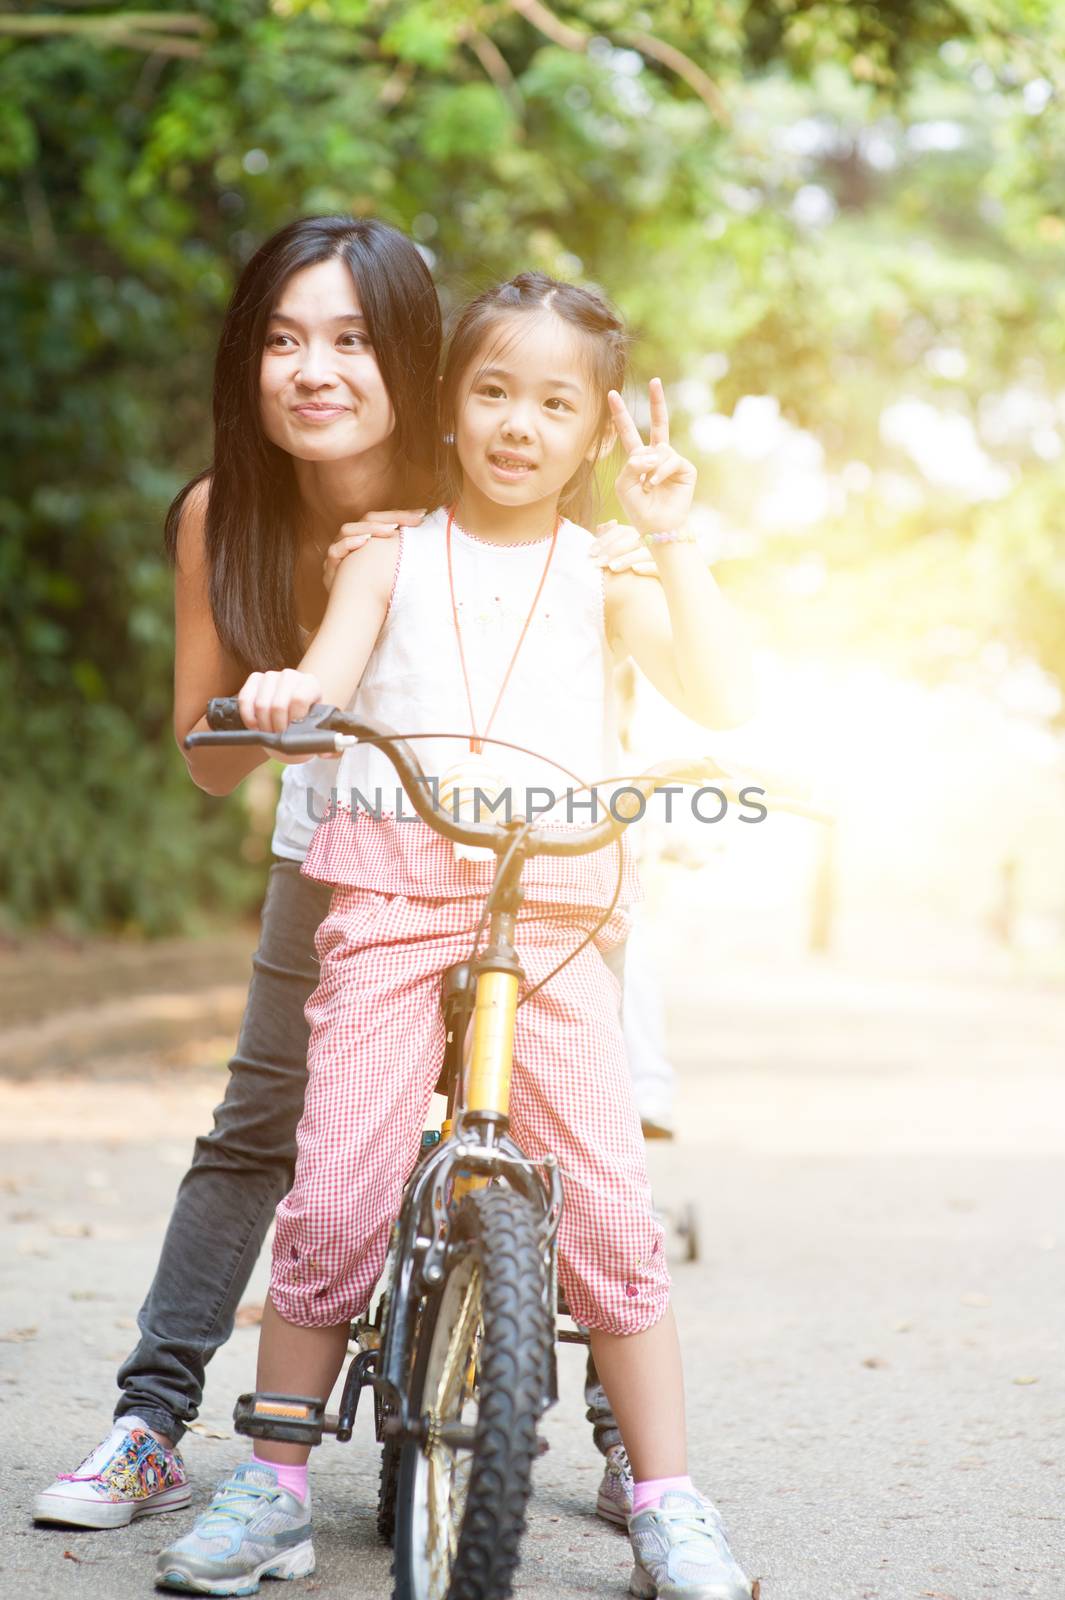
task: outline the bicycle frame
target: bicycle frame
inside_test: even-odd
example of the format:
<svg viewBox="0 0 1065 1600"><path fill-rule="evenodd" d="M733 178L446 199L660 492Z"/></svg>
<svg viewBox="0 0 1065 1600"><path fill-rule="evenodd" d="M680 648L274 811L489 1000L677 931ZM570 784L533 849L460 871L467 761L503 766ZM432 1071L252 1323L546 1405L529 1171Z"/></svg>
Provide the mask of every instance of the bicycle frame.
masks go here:
<svg viewBox="0 0 1065 1600"><path fill-rule="evenodd" d="M323 1401L291 1396L242 1395L234 1415L238 1432L316 1445L325 1431L350 1440L362 1387L374 1388L378 1439L425 1441L425 1419L411 1418L407 1392L412 1344L423 1299L445 1281L447 1252L452 1248L449 1225L449 1202L496 1177L504 1179L537 1207L546 1266L545 1289L553 1321L558 1300L554 1245L562 1206L562 1187L556 1159L548 1154L542 1164L530 1163L507 1132L516 1008L523 974L513 945L522 870L530 855L575 856L601 848L618 839L635 813L611 816L574 836L556 836L519 820L505 824L461 823L428 799L423 772L408 743L398 735L327 706L316 706L304 720L276 736L244 728L234 700L212 702L207 716L212 727L228 731L187 736L187 747L209 742L252 743L295 753L337 753L359 741L379 745L390 758L418 815L439 834L459 843L491 846L496 852L496 872L486 908L490 916L488 944L478 956L449 970L451 1007L443 1074L449 1104L444 1139L418 1163L406 1186L388 1254L393 1273L375 1324L359 1326L380 1328L380 1346L362 1349L350 1364L337 1417L325 1417ZM659 782L716 780L736 789L731 775L714 761L665 763L630 781L629 789L649 797ZM469 1447L468 1429L446 1426L437 1436L456 1447ZM830 821L824 813L798 800L783 808L816 821ZM543 1410L558 1397L554 1360L544 1384ZM464 1061L466 1033L472 1014L472 1038L468 1061ZM561 1332L558 1338L586 1341L586 1335Z"/></svg>
<svg viewBox="0 0 1065 1600"><path fill-rule="evenodd" d="M454 1005L443 1068L449 1091L446 1136L415 1172L406 1190L392 1245L397 1272L390 1286L379 1361L370 1379L380 1400L392 1414L384 1431L390 1437L418 1437L418 1422L409 1416L404 1382L409 1375L408 1352L418 1303L424 1290L430 1291L443 1282L449 1241L448 1201L494 1178L503 1178L533 1203L541 1217L541 1241L549 1267L550 1312L554 1320L556 1287L554 1242L562 1207L562 1189L556 1159L549 1155L540 1167L527 1159L507 1132L515 1021L522 971L513 943L525 854L520 845L497 859L496 877L489 895L490 919L487 948L465 967L464 1004ZM542 1398L544 1409L558 1398L553 1361ZM468 1060L464 1060L467 1023L473 1026Z"/></svg>

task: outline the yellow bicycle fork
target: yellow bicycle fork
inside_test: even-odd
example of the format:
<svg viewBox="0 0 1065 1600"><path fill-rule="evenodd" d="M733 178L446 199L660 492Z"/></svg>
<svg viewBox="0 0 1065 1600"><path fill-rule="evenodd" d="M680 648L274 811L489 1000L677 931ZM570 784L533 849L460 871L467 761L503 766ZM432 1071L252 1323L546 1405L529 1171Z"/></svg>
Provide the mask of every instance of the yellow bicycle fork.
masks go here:
<svg viewBox="0 0 1065 1600"><path fill-rule="evenodd" d="M462 1075L463 1082L460 1103L467 1112L489 1112L505 1118L509 1112L515 1022L520 979L514 970L482 970L477 977L475 1001L468 1052ZM514 964L513 952L514 914L496 912L491 922L490 949L506 952L503 960ZM456 1199L485 1185L487 1178L460 1174L456 1176L453 1193ZM442 1125L442 1138L447 1139L453 1130L450 1116Z"/></svg>

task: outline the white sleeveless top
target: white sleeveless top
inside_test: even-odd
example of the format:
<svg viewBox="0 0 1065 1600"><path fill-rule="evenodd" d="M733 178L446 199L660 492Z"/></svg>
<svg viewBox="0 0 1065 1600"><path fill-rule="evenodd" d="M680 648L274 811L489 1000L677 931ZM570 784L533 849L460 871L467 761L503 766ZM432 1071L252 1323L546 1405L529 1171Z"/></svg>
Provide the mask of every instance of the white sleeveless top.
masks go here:
<svg viewBox="0 0 1065 1600"><path fill-rule="evenodd" d="M529 747L534 756L486 742L485 761L510 787L513 814L528 814L528 801L549 826L581 828L593 821L586 792L576 795L577 809L567 807L566 791L618 773L612 690L612 663L604 622L604 573L590 558L590 534L563 519L546 581L490 731L492 737ZM453 619L447 564L446 512L441 509L417 527L403 530L389 612L350 708L354 713L402 734L432 734L411 743L426 775L438 778L469 755L470 714ZM492 863L456 861L452 846L415 817L388 758L377 747L357 745L337 763L315 763L336 792L335 814L319 827L305 862L307 874L325 881L429 898L477 895L491 883ZM454 524L452 531L454 589L478 734L483 733L543 574L551 540L501 546L476 538ZM595 906L609 904L617 882L616 850L568 860L536 858L522 877L527 896ZM629 862L622 894L627 902L639 895ZM559 797L554 810L546 811L544 789Z"/></svg>
<svg viewBox="0 0 1065 1600"><path fill-rule="evenodd" d="M283 766L271 847L273 856L303 863L318 823L328 811L337 776L337 760L315 757L306 762ZM302 646L306 647L312 631L296 623Z"/></svg>
<svg viewBox="0 0 1065 1600"><path fill-rule="evenodd" d="M283 766L271 848L274 856L300 862L304 861L318 823L324 816L330 804L331 793L337 782L338 762L316 757L305 763Z"/></svg>

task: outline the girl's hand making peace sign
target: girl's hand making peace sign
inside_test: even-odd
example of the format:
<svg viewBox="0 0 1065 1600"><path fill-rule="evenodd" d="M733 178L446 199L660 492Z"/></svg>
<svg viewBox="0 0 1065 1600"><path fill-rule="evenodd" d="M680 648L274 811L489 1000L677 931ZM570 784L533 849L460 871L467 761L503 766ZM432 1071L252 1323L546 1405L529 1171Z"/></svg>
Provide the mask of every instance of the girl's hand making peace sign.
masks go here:
<svg viewBox="0 0 1065 1600"><path fill-rule="evenodd" d="M683 528L690 511L697 474L694 465L681 456L670 446L668 410L661 381L655 377L649 384L650 414L650 443L645 444L620 394L611 389L608 399L612 419L627 460L616 481L615 491L629 521L643 534L673 531Z"/></svg>

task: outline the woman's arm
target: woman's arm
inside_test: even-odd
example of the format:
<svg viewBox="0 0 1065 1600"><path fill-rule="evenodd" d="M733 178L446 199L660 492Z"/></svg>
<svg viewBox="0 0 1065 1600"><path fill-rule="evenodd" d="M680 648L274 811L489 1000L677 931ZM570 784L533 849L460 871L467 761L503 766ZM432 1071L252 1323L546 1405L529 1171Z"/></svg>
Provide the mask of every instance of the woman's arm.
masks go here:
<svg viewBox="0 0 1065 1600"><path fill-rule="evenodd" d="M208 482L199 483L189 494L182 509L177 538L175 574L175 614L176 640L173 730L193 781L207 793L218 796L230 793L244 777L267 759L267 752L254 748L203 747L186 752L183 742L189 732L206 730L205 709L209 698L236 694L244 677L241 667L225 650L217 634L209 602L208 585L209 573L205 550L205 523L209 492Z"/></svg>
<svg viewBox="0 0 1065 1600"><path fill-rule="evenodd" d="M632 657L656 687L689 716L709 727L732 727L747 719L753 710L753 680L750 645L732 613L694 542L655 542L651 547L662 586L642 584L629 573L607 573L607 626L614 646ZM616 484L618 496L633 525L644 535L682 530L690 508L696 476L694 467L669 446L668 411L659 380L650 385L651 420L650 443L646 447L619 395L611 394L611 409L618 436L628 458Z"/></svg>

